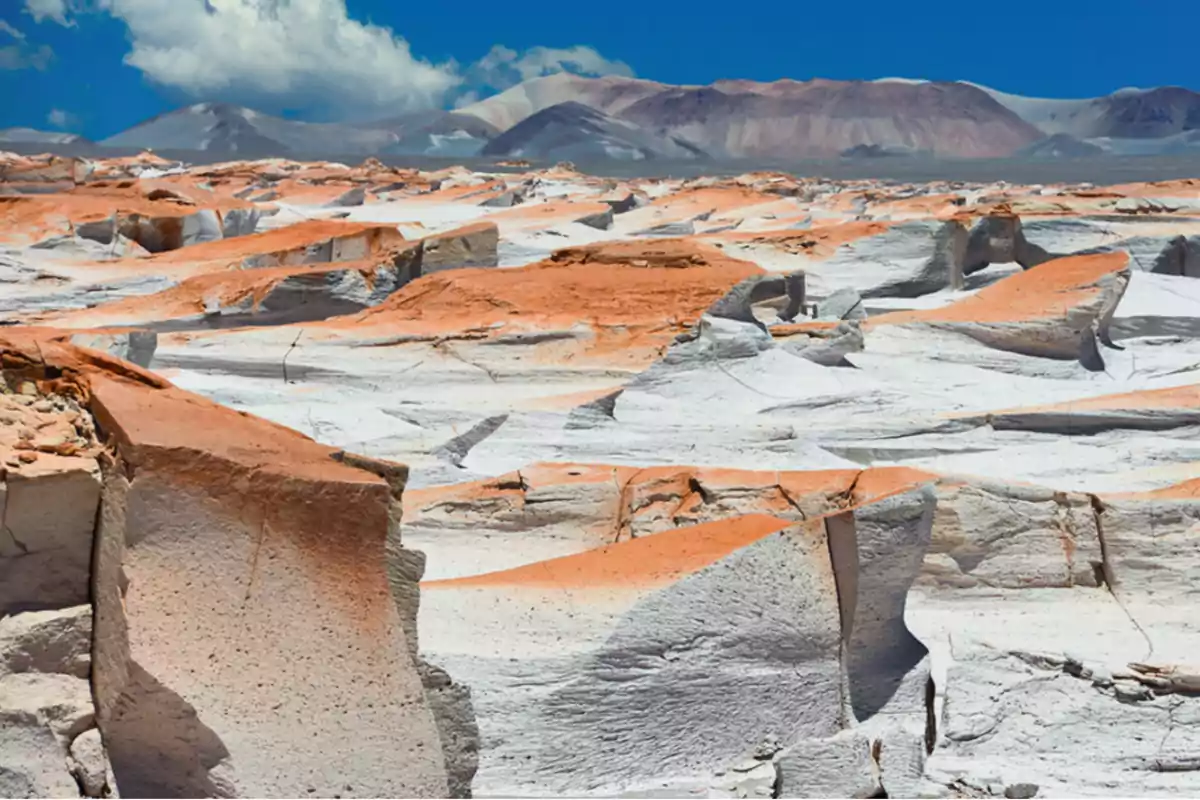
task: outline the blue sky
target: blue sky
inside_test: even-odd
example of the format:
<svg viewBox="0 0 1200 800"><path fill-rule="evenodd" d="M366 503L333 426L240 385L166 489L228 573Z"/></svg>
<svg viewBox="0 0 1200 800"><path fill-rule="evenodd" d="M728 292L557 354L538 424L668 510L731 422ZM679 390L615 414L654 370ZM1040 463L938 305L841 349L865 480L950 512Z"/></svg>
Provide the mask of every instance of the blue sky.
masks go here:
<svg viewBox="0 0 1200 800"><path fill-rule="evenodd" d="M741 3L724 0L672 0L602 5L564 0L457 0L0 0L0 128L14 126L72 130L99 139L174 107L207 100L235 102L297 118L318 120L383 118L411 109L459 103L502 89L526 77L565 69L586 74L626 74L671 83L706 83L722 78L775 79L904 77L975 81L1006 91L1036 96L1087 97L1129 86L1179 85L1200 90L1200 61L1187 43L1186 30L1200 30L1200 0L1008 0L1002 3L882 0Z"/></svg>

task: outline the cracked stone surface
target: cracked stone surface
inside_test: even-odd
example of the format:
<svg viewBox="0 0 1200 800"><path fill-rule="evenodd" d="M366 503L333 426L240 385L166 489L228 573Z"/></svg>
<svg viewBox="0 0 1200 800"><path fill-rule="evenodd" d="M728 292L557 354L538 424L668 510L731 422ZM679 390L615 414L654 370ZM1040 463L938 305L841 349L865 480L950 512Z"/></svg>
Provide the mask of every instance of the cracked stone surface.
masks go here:
<svg viewBox="0 0 1200 800"><path fill-rule="evenodd" d="M148 154L93 162L70 184L32 195L15 179L0 243L0 368L0 714L0 793L135 796L1047 797L1196 795L1200 477L1200 301L1191 243L1200 235L1200 187L1188 181L1102 186L843 181L764 173L698 178L595 178L568 165L481 172L269 160L182 166ZM11 174L59 173L62 164L4 155Z"/></svg>

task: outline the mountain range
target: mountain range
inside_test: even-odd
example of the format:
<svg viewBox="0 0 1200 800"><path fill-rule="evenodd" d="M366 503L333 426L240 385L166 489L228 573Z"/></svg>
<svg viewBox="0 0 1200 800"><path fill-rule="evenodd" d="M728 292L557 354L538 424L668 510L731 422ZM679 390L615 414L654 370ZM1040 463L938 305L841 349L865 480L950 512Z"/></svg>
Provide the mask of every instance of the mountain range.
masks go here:
<svg viewBox="0 0 1200 800"><path fill-rule="evenodd" d="M1067 100L1024 97L965 82L933 82L893 78L874 81L784 80L768 83L728 79L705 86L680 86L624 77L590 78L561 74L529 80L502 93L452 111L431 110L368 123L316 123L293 121L228 104L202 103L164 114L96 143L101 147L195 150L251 157L273 155L381 155L474 156L588 161L599 159L671 159L758 160L919 155L954 158L1046 157L1200 153L1200 93L1177 87L1125 89L1098 98ZM67 143L71 135L18 129L0 130L0 142Z"/></svg>

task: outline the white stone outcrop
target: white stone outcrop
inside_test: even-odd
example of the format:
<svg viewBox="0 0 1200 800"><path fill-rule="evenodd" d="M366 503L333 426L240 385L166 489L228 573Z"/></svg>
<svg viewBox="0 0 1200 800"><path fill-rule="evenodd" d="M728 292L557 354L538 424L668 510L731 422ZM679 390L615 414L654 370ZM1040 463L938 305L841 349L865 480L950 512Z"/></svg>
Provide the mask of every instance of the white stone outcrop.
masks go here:
<svg viewBox="0 0 1200 800"><path fill-rule="evenodd" d="M958 220L936 221L916 220L896 223L884 232L859 239L842 246L829 258L804 262L804 268L812 279L811 290L829 295L840 289L855 289L864 298L885 297L914 297L963 286L963 265L968 243L968 230Z"/></svg>
<svg viewBox="0 0 1200 800"><path fill-rule="evenodd" d="M859 796L917 785L926 750L929 676L925 650L904 627L905 598L929 541L935 501L933 490L900 483L900 493L864 487L861 506L823 516L816 497L786 493L782 475L753 493L723 488L702 478L630 470L626 482L570 479L553 491L515 476L511 490L539 509L526 518L533 524L559 518L558 494L566 491L595 506L589 514L616 516L615 543L597 548L586 534L571 543L550 541L553 528L534 529L555 557L537 557L530 533L506 523L496 525L497 537L521 536L522 552L509 552L509 567L488 573L486 559L447 540L444 545L417 533L442 516L432 507L406 525L407 535L437 557L440 576L423 584L420 622L423 651L471 687L481 738L476 793L599 796L704 792L710 797L771 796L782 782L787 796L820 796L819 787L843 787ZM655 520L655 504L684 508L692 501L671 499L679 492L720 516L710 521ZM829 474L827 502L852 488L853 475ZM802 522L754 512L727 516L777 503ZM456 518L466 499L450 493L443 507ZM496 497L482 493L479 506L497 514ZM562 515L559 530L583 532ZM575 503L561 506L561 514L584 513ZM568 474L592 475L582 464Z"/></svg>
<svg viewBox="0 0 1200 800"><path fill-rule="evenodd" d="M135 242L151 254L178 249L190 245L214 241L224 238L223 226L219 212L209 209L201 209L193 212L172 216L149 216L137 213L115 213L106 219L78 224L73 227L77 236L108 245L119 237Z"/></svg>
<svg viewBox="0 0 1200 800"><path fill-rule="evenodd" d="M385 551L392 492L383 478L331 458L330 451L290 432L232 414L169 389L147 389L96 378L92 387L102 427L119 432L121 465L107 472L93 587L97 611L95 687L98 719L119 782L130 795L381 796L444 796L448 790L439 732L401 625L407 599L389 590ZM269 455L265 466L248 462L201 429ZM187 574L192 588L180 593L179 576ZM170 418L179 411L192 420L185 426Z"/></svg>
<svg viewBox="0 0 1200 800"><path fill-rule="evenodd" d="M158 335L153 331L132 331L121 334L77 334L71 337L72 344L104 351L144 368L149 368L158 345Z"/></svg>
<svg viewBox="0 0 1200 800"><path fill-rule="evenodd" d="M116 785L102 740L97 729L89 680L91 663L92 609L86 605L59 610L19 613L0 618L0 791L7 797L116 797Z"/></svg>
<svg viewBox="0 0 1200 800"><path fill-rule="evenodd" d="M90 420L71 399L41 397L33 383L17 380L22 393L0 392L0 594L0 614L73 606L87 602L94 526L100 491L100 469L89 450L95 446Z"/></svg>

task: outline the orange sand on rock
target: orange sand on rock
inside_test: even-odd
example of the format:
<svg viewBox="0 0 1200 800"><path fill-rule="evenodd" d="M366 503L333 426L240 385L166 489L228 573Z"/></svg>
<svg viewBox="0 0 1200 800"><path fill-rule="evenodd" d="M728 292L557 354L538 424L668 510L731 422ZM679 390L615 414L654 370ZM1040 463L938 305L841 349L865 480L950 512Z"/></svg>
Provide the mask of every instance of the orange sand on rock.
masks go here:
<svg viewBox="0 0 1200 800"><path fill-rule="evenodd" d="M936 475L906 468L799 472L787 473L794 491L839 489L845 494L854 489L846 504L798 523L767 513L740 514L723 519L670 529L649 536L627 539L603 547L498 572L422 583L423 589L513 586L560 589L618 587L622 586L642 588L671 583L697 571L762 538L796 525L809 536L824 535L823 518L858 508L937 480ZM725 480L734 485L751 485L767 476L786 474L735 470L693 470L701 482ZM597 465L539 465L543 470L548 466L567 466L573 477L589 480L601 479L605 470ZM635 481L648 473L648 481L668 476L682 468L660 467L636 471Z"/></svg>
<svg viewBox="0 0 1200 800"><path fill-rule="evenodd" d="M1036 267L1007 277L961 300L940 308L892 312L874 316L862 322L863 328L916 323L1019 323L1061 317L1071 308L1094 299L1101 291L1099 283L1105 276L1119 272L1128 266L1128 255L1116 252L1062 258L1046 262ZM771 327L771 334L776 338L825 332L834 329L838 323L810 321Z"/></svg>
<svg viewBox="0 0 1200 800"><path fill-rule="evenodd" d="M374 258L357 260L247 269L221 269L185 278L179 284L158 293L129 297L88 309L79 309L41 316L40 320L79 327L130 324L187 317L204 312L206 301L213 298L223 306L233 305L250 296L256 307L275 285L291 276L356 271L362 275L368 287L373 286L377 268L399 250L416 245L420 240L408 240L386 228L352 226L352 229L366 230L373 239L367 248L376 254ZM342 231L344 223L309 222L302 238L317 237L318 241L326 240L330 231ZM428 237L437 240L469 235L491 225L484 221ZM264 233L262 241L278 243L288 241L282 237L270 237L275 231ZM203 244L184 249L188 252L221 250ZM204 266L204 261L193 261L192 266ZM232 247L239 240L233 240L226 240Z"/></svg>
<svg viewBox="0 0 1200 800"><path fill-rule="evenodd" d="M909 491L920 485L941 481L938 475L920 470L906 467L877 467L867 469L858 473L851 500L854 505L867 505Z"/></svg>
<svg viewBox="0 0 1200 800"><path fill-rule="evenodd" d="M358 315L328 322L325 327L357 332L368 329L396 334L441 335L474 330L482 337L522 330L566 330L583 323L592 329L595 338L585 347L589 355L603 357L619 354L639 363L652 359L712 304L742 279L762 273L756 265L727 257L716 250L681 241L652 244L623 243L562 251L546 261L514 269L472 269L450 270L425 276L407 285L383 303Z"/></svg>
<svg viewBox="0 0 1200 800"><path fill-rule="evenodd" d="M594 401L613 393L624 386L624 382L616 382L611 387L534 398L525 402L523 406L529 409L552 411L557 410L569 410Z"/></svg>
<svg viewBox="0 0 1200 800"><path fill-rule="evenodd" d="M795 513L797 506L820 507L848 504L852 488L854 504L872 502L940 479L934 474L904 467L834 470L762 471L684 466L631 467L614 465L542 462L491 479L409 490L404 494L406 513L411 516L438 504L450 502L458 504L508 498L515 507L523 504L525 489L578 484L604 484L613 486L632 517L652 511L657 502L672 504L672 517L696 512L703 503L700 491L754 490L755 512L771 515Z"/></svg>
<svg viewBox="0 0 1200 800"><path fill-rule="evenodd" d="M805 230L749 231L732 231L705 235L704 238L731 244L766 244L789 253L800 254L819 259L831 257L839 247L867 237L881 234L887 231L893 223L888 221L853 221L821 225Z"/></svg>
<svg viewBox="0 0 1200 800"><path fill-rule="evenodd" d="M535 229L574 222L584 217L605 212L610 208L607 204L593 202L549 201L542 203L525 203L489 214L487 219L506 230L520 230Z"/></svg>
<svg viewBox="0 0 1200 800"><path fill-rule="evenodd" d="M677 529L652 536L635 539L573 555L543 561L508 570L469 577L421 582L422 590L517 585L527 587L565 588L637 586L668 584L697 571L739 549L797 523L766 515L754 514Z"/></svg>
<svg viewBox="0 0 1200 800"><path fill-rule="evenodd" d="M1150 182L1114 185L1104 188L1112 196L1147 198L1156 198L1167 197L1200 199L1200 179L1192 178Z"/></svg>
<svg viewBox="0 0 1200 800"><path fill-rule="evenodd" d="M198 244L153 256L152 261L157 264L168 263L223 260L234 261L250 256L288 252L334 239L365 235L369 238L371 252L404 242L404 238L394 226L329 220L307 220L284 227L243 236Z"/></svg>
<svg viewBox="0 0 1200 800"><path fill-rule="evenodd" d="M417 195L408 199L432 202L462 202L466 204L477 204L500 194L507 189L505 182L500 180L489 180L484 182L460 184Z"/></svg>
<svg viewBox="0 0 1200 800"><path fill-rule="evenodd" d="M807 321L807 322L784 324L771 326L770 333L775 338L785 338L800 335L819 335L833 330L841 323L832 321Z"/></svg>
<svg viewBox="0 0 1200 800"><path fill-rule="evenodd" d="M1033 268L1005 278L973 295L941 308L890 313L872 317L866 325L872 327L891 324L923 323L987 323L1026 322L1062 316L1067 309L1092 300L1100 291L1099 281L1106 276L1120 271L1128 266L1128 257L1124 252L1066 257L1046 262Z"/></svg>
<svg viewBox="0 0 1200 800"><path fill-rule="evenodd" d="M153 294L128 297L92 308L74 309L38 318L47 323L91 328L138 324L184 318L205 312L207 299L217 300L222 307L229 307L251 296L255 308L275 285L291 276L321 274L354 270L362 274L370 286L375 276L375 263L370 261L355 261L298 266L259 268L247 270L224 270L190 277L167 289Z"/></svg>
<svg viewBox="0 0 1200 800"><path fill-rule="evenodd" d="M125 441L137 452L150 449L167 453L191 450L205 453L250 470L286 474L295 478L376 484L379 480L364 472L347 466L330 458L335 449L318 443L291 429L226 407L171 386L155 389L98 373L89 375L93 395L98 405L96 413L103 427Z"/></svg>
<svg viewBox="0 0 1200 800"><path fill-rule="evenodd" d="M649 204L624 214L620 217L630 225L646 227L683 221L710 212L714 217L756 206L762 206L778 202L779 196L740 186L727 186L723 187L686 188L654 200Z"/></svg>
<svg viewBox="0 0 1200 800"><path fill-rule="evenodd" d="M89 188L55 194L0 196L0 241L39 241L54 235L69 233L72 225L106 219L114 214L138 214L149 217L183 217L205 208L226 209L244 204L236 203L216 203L204 205L189 205L167 200L148 200L139 188Z"/></svg>
<svg viewBox="0 0 1200 800"><path fill-rule="evenodd" d="M1200 406L1200 383L1187 386L1102 395L1059 403L1003 409L989 413L993 416L1016 414L1097 411L1110 411L1152 409L1194 409Z"/></svg>
<svg viewBox="0 0 1200 800"><path fill-rule="evenodd" d="M1200 500L1200 478L1195 478L1157 489L1148 491L1105 494L1102 499L1125 500Z"/></svg>

